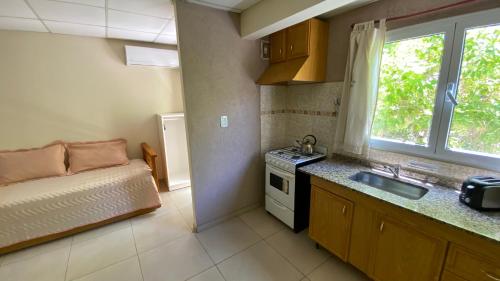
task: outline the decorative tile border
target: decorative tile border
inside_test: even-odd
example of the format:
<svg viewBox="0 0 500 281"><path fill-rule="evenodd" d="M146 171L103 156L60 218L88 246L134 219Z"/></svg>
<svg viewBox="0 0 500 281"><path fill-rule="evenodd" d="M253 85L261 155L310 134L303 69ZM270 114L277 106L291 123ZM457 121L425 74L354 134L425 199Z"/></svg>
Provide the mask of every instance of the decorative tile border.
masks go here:
<svg viewBox="0 0 500 281"><path fill-rule="evenodd" d="M318 111L312 110L292 109L282 109L280 110L261 111L261 115L271 115L283 113L298 114L308 115L315 116L319 116L336 117L336 112L332 111Z"/></svg>
<svg viewBox="0 0 500 281"><path fill-rule="evenodd" d="M271 115L283 113L287 113L287 110L283 109L279 110L275 110L261 111L261 115Z"/></svg>

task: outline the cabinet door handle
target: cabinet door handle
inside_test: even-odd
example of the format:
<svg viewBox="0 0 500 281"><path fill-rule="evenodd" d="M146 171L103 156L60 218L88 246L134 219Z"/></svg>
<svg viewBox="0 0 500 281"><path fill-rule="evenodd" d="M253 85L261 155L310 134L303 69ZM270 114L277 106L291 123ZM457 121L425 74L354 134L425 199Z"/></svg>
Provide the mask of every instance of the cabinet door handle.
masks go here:
<svg viewBox="0 0 500 281"><path fill-rule="evenodd" d="M291 53L293 53L293 43L292 45L291 43L290 48Z"/></svg>
<svg viewBox="0 0 500 281"><path fill-rule="evenodd" d="M384 222L382 221L379 228L380 232L382 232L384 227Z"/></svg>
<svg viewBox="0 0 500 281"><path fill-rule="evenodd" d="M481 270L489 279L497 281L500 281L500 278L493 275L484 270Z"/></svg>
<svg viewBox="0 0 500 281"><path fill-rule="evenodd" d="M281 56L282 52L282 48L279 49L279 53Z"/></svg>
<svg viewBox="0 0 500 281"><path fill-rule="evenodd" d="M342 214L345 214L346 210L346 206L344 205L342 209Z"/></svg>

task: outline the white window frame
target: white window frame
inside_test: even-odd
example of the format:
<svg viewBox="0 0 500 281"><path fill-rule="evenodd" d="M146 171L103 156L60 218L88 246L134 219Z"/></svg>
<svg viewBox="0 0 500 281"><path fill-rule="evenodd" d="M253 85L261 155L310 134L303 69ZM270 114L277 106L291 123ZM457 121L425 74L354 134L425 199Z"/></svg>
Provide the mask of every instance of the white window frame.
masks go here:
<svg viewBox="0 0 500 281"><path fill-rule="evenodd" d="M484 11L430 22L388 31L386 37L386 43L440 33L444 33L444 46L433 114L427 146L410 144L382 138L372 137L370 141L370 147L377 149L407 154L460 164L493 170L500 171L500 157L477 153L468 153L447 149L447 140L453 114L453 103L446 95L447 85L452 82L456 86L451 94L455 97L460 73L460 67L463 50L465 32L467 28L491 25L500 22L500 8Z"/></svg>

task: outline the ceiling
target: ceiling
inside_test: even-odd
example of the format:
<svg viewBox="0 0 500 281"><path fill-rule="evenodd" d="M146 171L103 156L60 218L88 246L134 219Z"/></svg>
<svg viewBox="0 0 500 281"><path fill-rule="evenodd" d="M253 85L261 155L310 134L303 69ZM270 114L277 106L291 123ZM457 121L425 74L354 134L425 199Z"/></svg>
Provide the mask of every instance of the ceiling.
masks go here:
<svg viewBox="0 0 500 281"><path fill-rule="evenodd" d="M0 29L56 33L73 35L124 39L169 44L177 44L174 10L171 0L0 0Z"/></svg>
<svg viewBox="0 0 500 281"><path fill-rule="evenodd" d="M211 7L224 10L240 13L244 10L257 3L261 1L262 0L188 0L188 2L194 3Z"/></svg>
<svg viewBox="0 0 500 281"><path fill-rule="evenodd" d="M332 17L336 15L341 14L348 11L353 10L360 7L365 6L374 2L379 1L377 0L357 0L339 8L328 12L321 15L318 17L324 19Z"/></svg>

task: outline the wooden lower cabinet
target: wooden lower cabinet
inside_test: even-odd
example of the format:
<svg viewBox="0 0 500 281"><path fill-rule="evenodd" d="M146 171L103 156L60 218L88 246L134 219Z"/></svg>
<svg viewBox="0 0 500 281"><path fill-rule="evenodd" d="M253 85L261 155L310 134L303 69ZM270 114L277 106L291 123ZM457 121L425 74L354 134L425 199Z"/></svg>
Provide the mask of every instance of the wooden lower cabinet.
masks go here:
<svg viewBox="0 0 500 281"><path fill-rule="evenodd" d="M316 186L312 186L311 195L310 225L309 230L309 236L318 243L345 261L347 260L348 251L353 208L353 203L341 197L335 195Z"/></svg>
<svg viewBox="0 0 500 281"><path fill-rule="evenodd" d="M456 275L445 270L442 275L441 280L442 281L468 281L468 280L461 278Z"/></svg>
<svg viewBox="0 0 500 281"><path fill-rule="evenodd" d="M375 231L375 214L372 210L361 204L357 204L354 211L351 230L350 248L348 258L348 262L366 274L368 274L369 261L373 237L372 233Z"/></svg>
<svg viewBox="0 0 500 281"><path fill-rule="evenodd" d="M333 253L354 266L376 281L500 281L500 243L486 239L429 219L421 215L405 210L386 202L372 198L331 182L313 176L311 182L312 187L311 194L309 236L314 240Z"/></svg>
<svg viewBox="0 0 500 281"><path fill-rule="evenodd" d="M417 229L403 223L401 223L392 218L385 216L378 220L378 230L374 236L373 241L372 253L370 257L370 267L369 274L374 280L381 281L397 280L400 281L417 281L428 280L438 281L440 277L441 269L444 262L446 252L447 242L441 239L433 237L421 232Z"/></svg>
<svg viewBox="0 0 500 281"><path fill-rule="evenodd" d="M446 263L446 270L468 281L500 281L500 256L496 255L491 256L481 252L477 252L455 244L456 243L451 243L448 253Z"/></svg>

